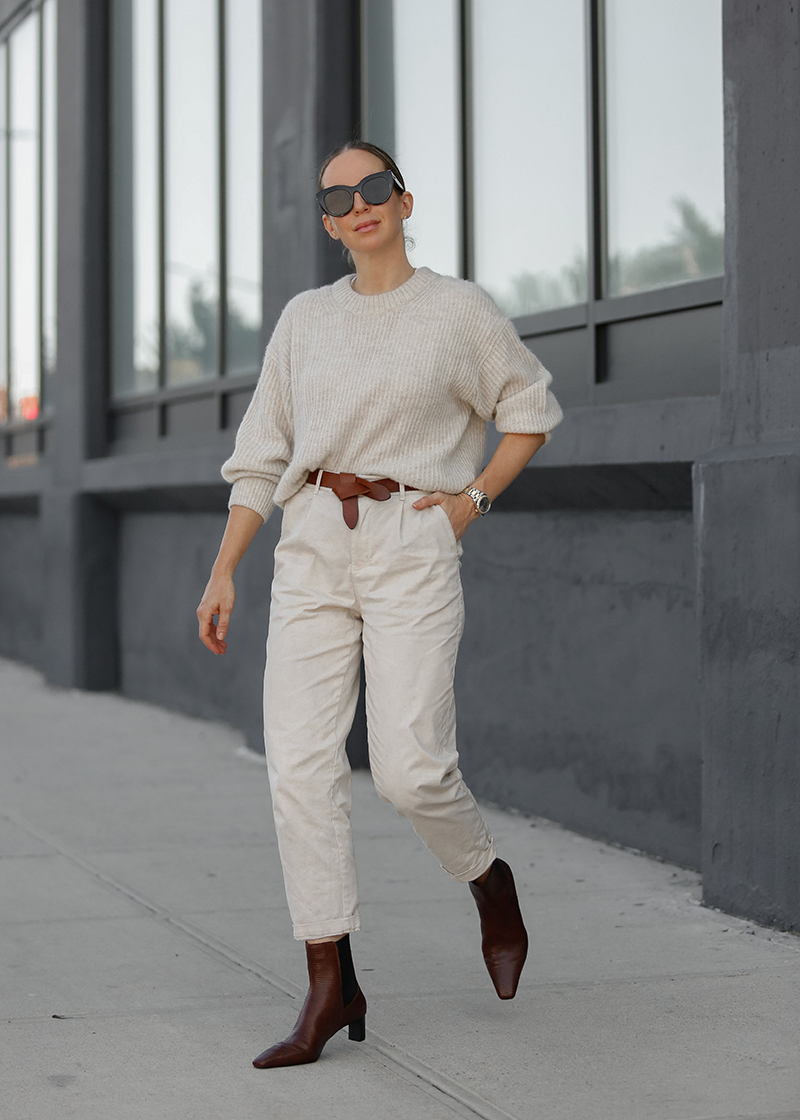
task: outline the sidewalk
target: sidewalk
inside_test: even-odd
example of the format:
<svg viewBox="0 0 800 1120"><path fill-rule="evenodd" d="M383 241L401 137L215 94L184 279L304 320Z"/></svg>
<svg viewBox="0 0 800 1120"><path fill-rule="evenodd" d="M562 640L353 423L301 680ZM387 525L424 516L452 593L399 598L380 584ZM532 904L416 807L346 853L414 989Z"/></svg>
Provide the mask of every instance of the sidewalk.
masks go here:
<svg viewBox="0 0 800 1120"><path fill-rule="evenodd" d="M291 938L263 768L232 730L110 695L53 691L30 669L0 660L0 1009L4 1023L0 1076L2 1120L451 1120L453 1115L490 1120L784 1120L800 1117L800 941L700 907L697 875L580 837L549 823L487 809L499 849L515 870L532 946L518 996L510 1004L497 1000L480 957L477 915L467 888L448 879L402 819L376 797L368 773L354 775L354 814L364 930L353 937L355 961L369 1004L365 1045L335 1036L315 1066L256 1072L250 1058L291 1030L305 986L304 952Z"/></svg>

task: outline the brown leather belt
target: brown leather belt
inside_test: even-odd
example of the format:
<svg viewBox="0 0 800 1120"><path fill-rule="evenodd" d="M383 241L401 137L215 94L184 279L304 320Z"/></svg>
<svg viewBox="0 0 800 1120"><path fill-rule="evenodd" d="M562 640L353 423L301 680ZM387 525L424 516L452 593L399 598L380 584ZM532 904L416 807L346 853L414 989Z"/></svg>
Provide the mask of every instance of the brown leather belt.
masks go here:
<svg viewBox="0 0 800 1120"><path fill-rule="evenodd" d="M337 473L317 470L309 473L306 481L312 484L316 483L321 472L320 485L331 489L342 503L344 521L351 530L355 528L358 522L358 497L363 495L378 501L388 500L391 494L399 492L401 484L391 479L385 478L375 481L370 481L349 473Z"/></svg>

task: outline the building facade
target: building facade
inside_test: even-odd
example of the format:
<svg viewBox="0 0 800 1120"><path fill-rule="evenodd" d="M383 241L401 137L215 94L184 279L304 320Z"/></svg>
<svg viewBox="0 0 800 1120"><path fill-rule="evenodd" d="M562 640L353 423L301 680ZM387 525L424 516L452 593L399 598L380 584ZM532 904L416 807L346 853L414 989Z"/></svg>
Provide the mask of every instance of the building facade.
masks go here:
<svg viewBox="0 0 800 1120"><path fill-rule="evenodd" d="M3 119L0 228L0 653L41 667L54 686L112 690L239 726L260 747L260 694L276 516L262 529L240 567L228 656L216 660L197 642L195 612L224 526L227 492L219 473L256 381L262 350L284 303L298 291L336 279L347 267L323 232L313 201L316 165L340 141L359 134L395 151L415 198L413 261L480 282L514 320L520 335L552 371L566 421L486 519L471 528L462 567L468 615L458 670L460 746L465 774L478 795L702 870L706 901L763 921L800 929L798 686L800 224L797 219L800 12L787 0L763 6L728 0L298 0L0 0L0 113ZM348 743L353 763L366 765L366 733L361 713Z"/></svg>

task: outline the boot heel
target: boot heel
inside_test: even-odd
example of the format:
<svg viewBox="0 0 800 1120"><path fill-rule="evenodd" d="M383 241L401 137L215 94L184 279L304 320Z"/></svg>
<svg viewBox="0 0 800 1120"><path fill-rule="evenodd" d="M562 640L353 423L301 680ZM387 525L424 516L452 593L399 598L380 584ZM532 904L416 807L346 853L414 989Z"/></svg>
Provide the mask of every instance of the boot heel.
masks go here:
<svg viewBox="0 0 800 1120"><path fill-rule="evenodd" d="M355 1020L349 1024L348 1031L349 1040L359 1042L365 1041L366 1034L365 1025L365 1016Z"/></svg>

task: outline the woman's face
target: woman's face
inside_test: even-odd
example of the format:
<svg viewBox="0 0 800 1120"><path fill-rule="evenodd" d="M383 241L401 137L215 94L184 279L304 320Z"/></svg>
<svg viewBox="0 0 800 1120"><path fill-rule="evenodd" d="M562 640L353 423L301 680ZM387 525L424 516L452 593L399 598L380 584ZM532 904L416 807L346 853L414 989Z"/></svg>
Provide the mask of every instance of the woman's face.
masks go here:
<svg viewBox="0 0 800 1120"><path fill-rule="evenodd" d="M411 214L414 200L408 191L401 195L394 189L386 203L376 205L365 202L360 193L355 192L353 209L341 218L323 214L323 222L328 233L334 240L340 240L354 254L376 252L397 243L404 248L402 220ZM354 186L368 175L385 170L381 160L370 152L354 149L343 153L332 160L324 172L322 187L338 185Z"/></svg>

